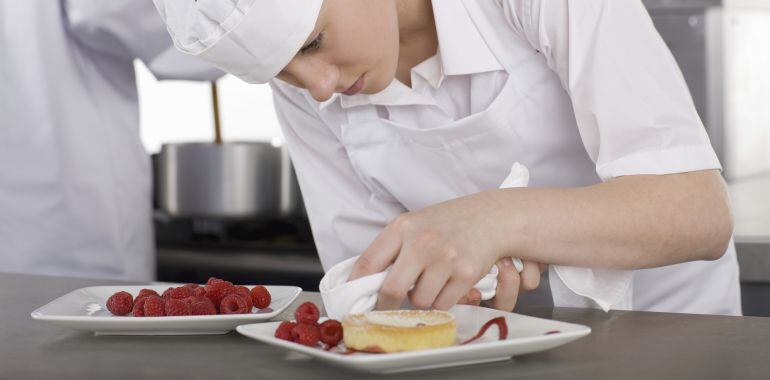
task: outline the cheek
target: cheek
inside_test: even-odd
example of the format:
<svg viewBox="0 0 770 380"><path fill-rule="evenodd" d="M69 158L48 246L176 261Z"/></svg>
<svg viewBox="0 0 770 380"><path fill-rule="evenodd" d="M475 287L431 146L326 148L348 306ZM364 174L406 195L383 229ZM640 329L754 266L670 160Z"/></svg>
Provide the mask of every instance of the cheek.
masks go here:
<svg viewBox="0 0 770 380"><path fill-rule="evenodd" d="M379 7L371 16L368 26L370 38L366 40L368 55L367 60L368 84L365 92L369 93L373 93L381 91L391 83L395 77L399 54L399 41L398 24L395 7Z"/></svg>

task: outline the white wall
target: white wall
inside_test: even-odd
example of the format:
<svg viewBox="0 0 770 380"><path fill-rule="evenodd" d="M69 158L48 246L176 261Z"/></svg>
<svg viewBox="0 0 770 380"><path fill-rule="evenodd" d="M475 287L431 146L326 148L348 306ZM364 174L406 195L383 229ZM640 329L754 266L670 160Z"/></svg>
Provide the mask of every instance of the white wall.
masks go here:
<svg viewBox="0 0 770 380"><path fill-rule="evenodd" d="M770 85L770 6L766 9L737 7L725 10L723 23L724 97L724 113L726 144L726 168L733 180L769 173L770 169Z"/></svg>
<svg viewBox="0 0 770 380"><path fill-rule="evenodd" d="M157 81L141 62L135 61L139 94L141 139L149 153L157 152L163 143L172 142L201 141L213 141L214 137L210 87L209 83L181 81ZM224 141L273 141L281 138L279 126L273 109L271 92L268 85L255 85L247 84L231 76L225 76L218 81L220 111Z"/></svg>

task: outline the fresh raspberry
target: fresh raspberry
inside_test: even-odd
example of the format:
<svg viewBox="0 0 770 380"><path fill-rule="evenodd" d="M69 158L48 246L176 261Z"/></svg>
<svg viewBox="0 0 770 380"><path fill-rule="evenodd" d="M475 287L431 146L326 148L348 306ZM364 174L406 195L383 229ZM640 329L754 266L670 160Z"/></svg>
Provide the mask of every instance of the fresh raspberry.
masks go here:
<svg viewBox="0 0 770 380"><path fill-rule="evenodd" d="M214 304L208 298L204 297L198 297L190 304L191 310L191 315L213 315L217 314L217 310Z"/></svg>
<svg viewBox="0 0 770 380"><path fill-rule="evenodd" d="M138 299L143 298L152 295L157 296L161 296L154 290L145 288L145 289L140 290L139 294L136 296L135 303Z"/></svg>
<svg viewBox="0 0 770 380"><path fill-rule="evenodd" d="M267 289L267 288L261 285L257 285L251 289L250 294L251 299L254 306L259 309L263 309L269 307L271 300L271 295Z"/></svg>
<svg viewBox="0 0 770 380"><path fill-rule="evenodd" d="M162 293L161 298L165 299L163 300L171 298L170 294L173 288L174 287L169 287Z"/></svg>
<svg viewBox="0 0 770 380"><path fill-rule="evenodd" d="M206 289L203 287L198 287L193 290L193 295L197 297L205 297L206 295Z"/></svg>
<svg viewBox="0 0 770 380"><path fill-rule="evenodd" d="M283 321L278 327L275 332L275 337L282 340L293 341L295 336L292 332L294 328L298 324L288 321Z"/></svg>
<svg viewBox="0 0 770 380"><path fill-rule="evenodd" d="M146 317L154 317L165 316L164 301L161 297L153 296L145 297L143 310Z"/></svg>
<svg viewBox="0 0 770 380"><path fill-rule="evenodd" d="M191 283L183 285L183 287L188 288L191 290L193 290L200 287L200 285Z"/></svg>
<svg viewBox="0 0 770 380"><path fill-rule="evenodd" d="M233 284L227 281L218 280L206 285L205 288L206 292L206 296L216 305L220 305L222 300L225 296L229 295L233 287Z"/></svg>
<svg viewBox="0 0 770 380"><path fill-rule="evenodd" d="M222 299L219 310L221 314L245 314L251 312L247 307L247 302L245 298L237 294L231 294Z"/></svg>
<svg viewBox="0 0 770 380"><path fill-rule="evenodd" d="M298 307L295 311L295 316L297 323L317 324L319 317L319 311L316 305L311 302L305 302Z"/></svg>
<svg viewBox="0 0 770 380"><path fill-rule="evenodd" d="M206 285L212 285L218 282L224 282L224 280L215 277L211 277L207 280Z"/></svg>
<svg viewBox="0 0 770 380"><path fill-rule="evenodd" d="M164 293L163 298L165 299L169 298L174 299L183 299L193 295L192 289L183 286L183 287L170 288Z"/></svg>
<svg viewBox="0 0 770 380"><path fill-rule="evenodd" d="M152 297L159 297L157 296L151 296L147 295L142 297L137 297L134 303L133 310L132 308L132 313L134 317L143 317L145 316L144 311L144 305L147 298Z"/></svg>
<svg viewBox="0 0 770 380"><path fill-rule="evenodd" d="M242 285L237 285L233 287L233 290L235 293L245 297L249 295L249 289L246 287Z"/></svg>
<svg viewBox="0 0 770 380"><path fill-rule="evenodd" d="M320 332L318 326L314 324L300 323L291 330L297 335L296 342L300 344L312 347L316 346L320 338Z"/></svg>
<svg viewBox="0 0 770 380"><path fill-rule="evenodd" d="M182 316L191 315L191 308L190 304L182 300L172 298L165 301L164 308L167 316Z"/></svg>
<svg viewBox="0 0 770 380"><path fill-rule="evenodd" d="M336 346L343 337L343 331L342 326L339 321L330 319L320 324L319 328L320 332L320 340L324 343L330 346Z"/></svg>
<svg viewBox="0 0 770 380"><path fill-rule="evenodd" d="M239 295L246 301L247 305L247 309L251 312L253 305L253 304L249 291L249 289L244 286L235 286L231 292L231 294L235 294Z"/></svg>
<svg viewBox="0 0 770 380"><path fill-rule="evenodd" d="M118 315L120 316L125 315L131 312L133 307L133 296L125 291L119 291L114 294L108 298L106 305L107 309L114 315Z"/></svg>

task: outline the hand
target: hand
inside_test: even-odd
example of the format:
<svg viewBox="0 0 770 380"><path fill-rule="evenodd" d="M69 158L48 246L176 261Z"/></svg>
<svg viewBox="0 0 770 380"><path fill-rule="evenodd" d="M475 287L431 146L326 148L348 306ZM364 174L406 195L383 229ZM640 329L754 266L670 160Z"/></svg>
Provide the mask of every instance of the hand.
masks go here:
<svg viewBox="0 0 770 380"><path fill-rule="evenodd" d="M513 261L510 257L506 257L499 260L496 264L499 270L497 280L496 296L488 301L488 306L497 309L507 311L512 311L517 303L519 293L522 291L530 291L535 289L539 286L541 273L547 269L546 265L523 260L523 269L520 274L514 266Z"/></svg>
<svg viewBox="0 0 770 380"><path fill-rule="evenodd" d="M383 271L392 264L392 269L383 284L378 297L377 309L394 309L399 307L407 296L414 307L425 308L448 309L462 299L477 302L479 297L473 297L472 287L484 276L505 251L500 243L503 239L498 235L505 233L503 225L483 212L490 206L484 197L484 192L435 205L419 211L403 214L390 223L366 250L355 264L349 280Z"/></svg>

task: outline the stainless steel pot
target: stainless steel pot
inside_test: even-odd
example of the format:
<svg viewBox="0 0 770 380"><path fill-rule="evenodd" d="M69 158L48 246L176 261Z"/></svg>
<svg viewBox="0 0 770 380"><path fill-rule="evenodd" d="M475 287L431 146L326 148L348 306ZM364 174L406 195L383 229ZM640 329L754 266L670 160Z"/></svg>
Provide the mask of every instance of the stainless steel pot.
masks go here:
<svg viewBox="0 0 770 380"><path fill-rule="evenodd" d="M299 185L297 177L287 148L284 145L281 149L280 190L280 198L281 200L279 212L280 216L285 219L306 218L307 215Z"/></svg>
<svg viewBox="0 0 770 380"><path fill-rule="evenodd" d="M296 182L296 178L292 179L293 171L282 148L278 148L268 143L254 142L242 143L188 143L164 145L158 157L157 191L160 208L173 217L242 219L247 218L266 218L285 217L297 214L300 208L296 200L282 198L292 197L290 189Z"/></svg>

